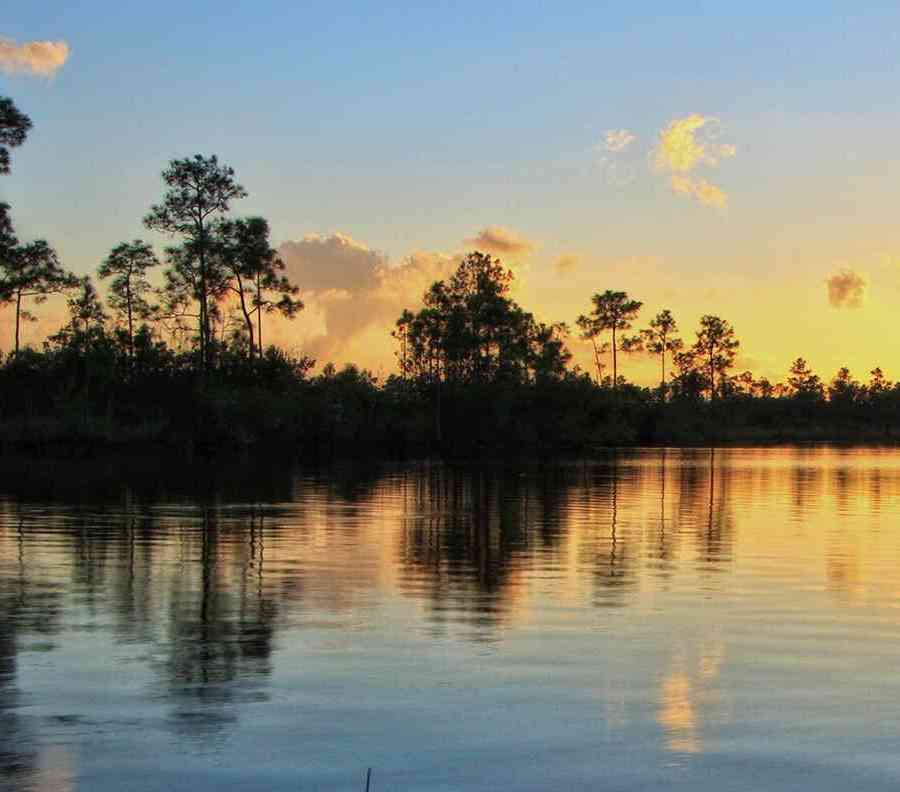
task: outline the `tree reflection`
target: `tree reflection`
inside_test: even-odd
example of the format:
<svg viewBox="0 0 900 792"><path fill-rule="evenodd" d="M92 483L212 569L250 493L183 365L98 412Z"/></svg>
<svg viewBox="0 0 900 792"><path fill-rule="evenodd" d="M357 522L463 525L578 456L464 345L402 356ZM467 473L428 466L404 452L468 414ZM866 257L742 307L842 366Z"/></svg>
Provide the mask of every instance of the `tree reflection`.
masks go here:
<svg viewBox="0 0 900 792"><path fill-rule="evenodd" d="M3 518L8 528L0 534L0 779L16 788L24 786L38 771L37 739L28 722L20 716L20 692L17 681L19 654L23 649L42 650L53 647L46 639L58 633L61 608L59 588L30 578L27 539L29 528L27 515L16 507L4 503ZM32 642L32 647L23 647L22 642Z"/></svg>
<svg viewBox="0 0 900 792"><path fill-rule="evenodd" d="M566 481L554 480L552 487L539 477L482 470L467 473L437 468L429 471L415 481L410 491L398 547L399 558L405 577L423 589L429 603L429 620L439 632L455 620L476 629L476 637L490 637L491 631L506 621L523 595L523 574L534 555L554 554L560 543L559 510L567 492Z"/></svg>
<svg viewBox="0 0 900 792"><path fill-rule="evenodd" d="M173 716L176 730L187 735L202 737L236 718L231 705L260 699L260 681L270 673L275 621L278 610L276 603L265 595L262 529L262 518L254 516L226 532L215 509L203 508L199 526L186 527L181 536L181 573L172 577L169 601L167 655L164 665L168 696L175 704ZM238 568L237 581L225 568Z"/></svg>

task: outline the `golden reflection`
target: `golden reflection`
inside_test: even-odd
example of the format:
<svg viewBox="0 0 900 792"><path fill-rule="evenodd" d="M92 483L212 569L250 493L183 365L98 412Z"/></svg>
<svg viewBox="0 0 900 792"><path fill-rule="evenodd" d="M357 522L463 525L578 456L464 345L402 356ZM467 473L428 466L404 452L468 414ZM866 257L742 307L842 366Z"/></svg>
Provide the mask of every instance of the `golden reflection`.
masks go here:
<svg viewBox="0 0 900 792"><path fill-rule="evenodd" d="M665 733L664 747L671 753L696 754L703 752L703 721L712 719L711 708L719 702L718 680L726 655L725 646L721 639L701 644L698 658L690 665L682 654L677 655L667 676L662 680L658 699L657 722Z"/></svg>
<svg viewBox="0 0 900 792"><path fill-rule="evenodd" d="M520 476L458 474L439 467L339 486L317 481L299 481L277 509L263 505L253 513L210 505L202 515L128 503L128 513L91 513L75 519L53 542L44 541L30 526L28 509L6 503L0 533L0 566L8 586L36 587L51 583L58 568L72 563L76 582L93 592L112 586L122 631L135 631L185 596L203 595L209 608L220 592L244 601L294 602L308 610L350 614L366 609L376 595L408 597L430 620L460 620L488 630L532 620L537 602L553 601L563 606L650 604L663 593L696 583L696 574L731 571L792 587L841 593L841 604L866 601L867 594L899 587L881 558L897 553L889 526L900 491L900 461L893 455L820 449L672 451L613 456L609 461ZM728 577L705 577L707 588L727 589ZM84 526L99 521L109 529L98 533Z"/></svg>
<svg viewBox="0 0 900 792"><path fill-rule="evenodd" d="M38 758L38 768L35 774L32 784L29 788L37 792L70 792L76 789L77 775L74 758L69 750L63 746L55 745L50 745L40 751Z"/></svg>
<svg viewBox="0 0 900 792"><path fill-rule="evenodd" d="M900 549L895 527L900 505L900 452L822 449L671 450L618 453L597 462L517 473L426 467L384 475L356 473L344 481L296 476L257 498L247 482L226 480L214 497L176 500L134 489L127 499L60 507L39 499L0 502L0 714L13 712L19 693L18 653L23 643L51 646L72 590L92 613L106 609L117 639L147 642L161 683L181 707L174 716L185 729L227 724L227 705L254 695L273 669L273 654L284 632L298 628L359 630L386 623L399 630L439 633L460 640L500 641L533 623L557 630L581 623L588 612L598 628L614 630L624 608L638 609L642 624L662 626L664 656L676 656L659 684L656 717L670 751L702 752L704 728L716 703L726 644L705 638L692 643L663 620L698 591L725 620L735 600L775 609L804 593L804 606L839 624L848 606L864 604L896 620ZM28 723L21 720L0 742L26 741ZM607 723L618 724L626 714L622 703ZM198 695L216 686L216 701Z"/></svg>
<svg viewBox="0 0 900 792"><path fill-rule="evenodd" d="M697 718L693 697L691 681L683 671L673 671L663 682L661 690L658 722L667 732L666 746L669 751L680 753L699 753L701 749L697 731Z"/></svg>

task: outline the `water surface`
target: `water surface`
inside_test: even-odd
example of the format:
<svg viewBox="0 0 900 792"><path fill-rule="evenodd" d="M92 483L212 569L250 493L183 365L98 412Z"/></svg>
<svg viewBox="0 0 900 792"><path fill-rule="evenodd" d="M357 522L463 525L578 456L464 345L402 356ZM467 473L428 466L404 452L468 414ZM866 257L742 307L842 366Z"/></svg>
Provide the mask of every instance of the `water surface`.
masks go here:
<svg viewBox="0 0 900 792"><path fill-rule="evenodd" d="M542 468L458 470L437 466L310 475L277 462L265 468L46 464L9 471L0 482L0 782L14 790L358 790L373 766L373 790L693 790L896 789L900 781L900 450L818 449L652 450L620 453L596 462Z"/></svg>

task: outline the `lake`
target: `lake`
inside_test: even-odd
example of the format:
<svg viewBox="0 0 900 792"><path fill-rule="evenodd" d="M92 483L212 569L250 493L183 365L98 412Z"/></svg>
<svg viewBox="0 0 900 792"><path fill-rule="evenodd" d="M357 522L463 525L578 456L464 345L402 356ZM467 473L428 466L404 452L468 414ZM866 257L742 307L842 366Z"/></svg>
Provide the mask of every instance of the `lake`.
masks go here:
<svg viewBox="0 0 900 792"><path fill-rule="evenodd" d="M13 790L362 790L370 766L373 792L517 790L896 790L900 781L900 450L819 448L621 451L590 462L543 467L457 469L438 465L308 472L274 460L261 466L126 462L12 464L0 483L0 783Z"/></svg>

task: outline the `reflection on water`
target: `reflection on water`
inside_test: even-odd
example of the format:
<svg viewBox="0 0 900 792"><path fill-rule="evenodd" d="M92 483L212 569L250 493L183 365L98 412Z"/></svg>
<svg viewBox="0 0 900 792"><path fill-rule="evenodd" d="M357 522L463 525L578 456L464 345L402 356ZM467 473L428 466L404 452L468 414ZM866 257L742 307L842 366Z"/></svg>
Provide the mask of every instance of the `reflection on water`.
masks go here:
<svg viewBox="0 0 900 792"><path fill-rule="evenodd" d="M359 771L372 764L383 789L534 789L667 784L736 789L896 785L898 778L896 702L900 697L897 595L900 590L900 452L819 448L770 450L654 450L617 453L600 462L511 471L426 467L309 475L288 466L166 469L121 464L9 472L0 511L0 784L13 789L94 789L353 788Z"/></svg>

